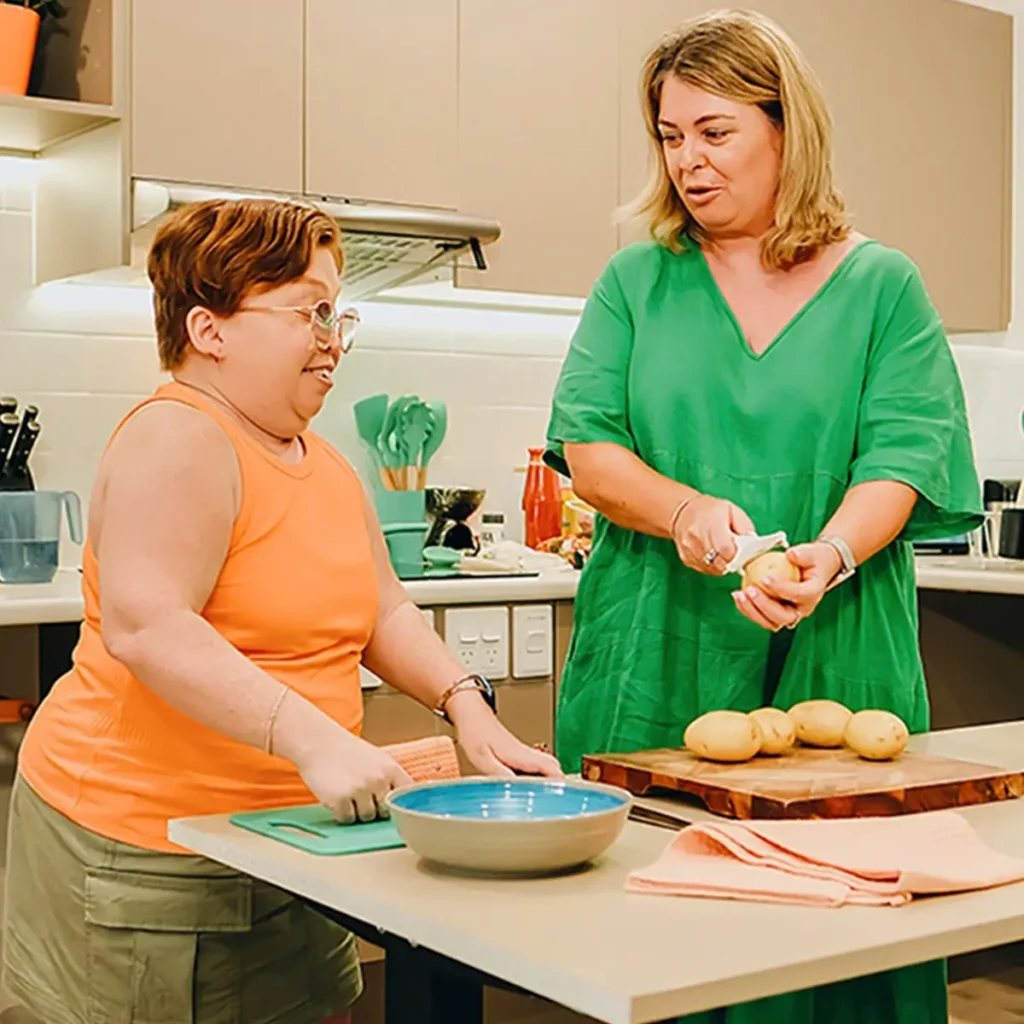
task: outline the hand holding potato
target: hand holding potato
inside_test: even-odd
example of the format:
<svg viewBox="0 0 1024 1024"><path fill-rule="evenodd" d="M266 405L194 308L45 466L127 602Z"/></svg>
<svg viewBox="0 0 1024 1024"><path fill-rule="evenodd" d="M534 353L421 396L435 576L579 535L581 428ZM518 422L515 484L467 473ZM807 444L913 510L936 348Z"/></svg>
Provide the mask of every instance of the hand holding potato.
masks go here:
<svg viewBox="0 0 1024 1024"><path fill-rule="evenodd" d="M773 571L760 571L752 582L744 582L741 589L732 594L737 608L743 615L763 628L776 632L782 628L795 628L799 621L813 613L829 585L841 569L841 561L837 552L830 544L813 543L790 548L784 554L788 565L784 566L776 559L773 564ZM798 572L795 580L790 567Z"/></svg>

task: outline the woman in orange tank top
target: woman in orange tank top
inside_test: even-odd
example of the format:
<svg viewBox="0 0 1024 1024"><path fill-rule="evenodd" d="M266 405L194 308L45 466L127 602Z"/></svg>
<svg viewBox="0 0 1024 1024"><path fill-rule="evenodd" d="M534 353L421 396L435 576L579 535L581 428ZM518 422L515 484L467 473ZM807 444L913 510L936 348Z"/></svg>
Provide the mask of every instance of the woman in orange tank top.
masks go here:
<svg viewBox="0 0 1024 1024"><path fill-rule="evenodd" d="M408 599L392 570L372 506L346 460L307 428L327 395L357 317L335 311L342 260L336 224L315 209L268 201L212 201L183 208L160 229L149 256L159 354L173 380L130 412L116 430L99 467L83 558L84 622L73 666L40 707L22 746L11 814L3 948L5 984L48 1024L87 1024L99 1020L212 1023L225 1019L300 1024L342 1019L362 987L353 937L288 896L181 850L166 839L169 818L320 801L341 821L372 820L390 789L410 781L389 754L361 739L360 663L453 722L467 757L484 773L560 773L553 759L521 744L502 727L485 700L483 681L469 677ZM271 966L274 985L259 984Z"/></svg>

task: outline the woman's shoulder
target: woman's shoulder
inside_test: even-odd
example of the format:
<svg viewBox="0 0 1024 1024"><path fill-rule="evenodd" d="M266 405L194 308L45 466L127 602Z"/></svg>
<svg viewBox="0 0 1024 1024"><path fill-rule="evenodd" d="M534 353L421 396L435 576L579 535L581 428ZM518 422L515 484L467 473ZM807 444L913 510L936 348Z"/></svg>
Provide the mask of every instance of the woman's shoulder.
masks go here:
<svg viewBox="0 0 1024 1024"><path fill-rule="evenodd" d="M307 430L301 436L307 448L319 454L325 462L348 479L361 483L357 472L352 464L344 454L324 437L312 430Z"/></svg>
<svg viewBox="0 0 1024 1024"><path fill-rule="evenodd" d="M901 250L870 237L858 235L853 240L850 256L854 257L854 268L859 276L868 275L882 282L902 287L910 280L921 276L918 266L910 256Z"/></svg>
<svg viewBox="0 0 1024 1024"><path fill-rule="evenodd" d="M693 262L693 253L687 246L675 251L658 242L652 241L640 241L629 244L617 251L610 259L606 267L606 273L613 272L624 281L659 273L667 266L678 266Z"/></svg>

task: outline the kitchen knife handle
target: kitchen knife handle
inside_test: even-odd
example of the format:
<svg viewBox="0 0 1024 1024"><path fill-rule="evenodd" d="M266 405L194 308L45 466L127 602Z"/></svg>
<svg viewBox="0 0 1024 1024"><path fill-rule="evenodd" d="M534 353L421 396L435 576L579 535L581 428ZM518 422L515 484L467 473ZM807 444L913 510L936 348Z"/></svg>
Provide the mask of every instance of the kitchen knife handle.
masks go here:
<svg viewBox="0 0 1024 1024"><path fill-rule="evenodd" d="M0 473L3 472L9 458L19 423L17 415L13 413L2 413L0 417Z"/></svg>
<svg viewBox="0 0 1024 1024"><path fill-rule="evenodd" d="M34 422L23 423L8 458L5 474L9 476L20 477L26 473L28 460L41 429L39 424Z"/></svg>

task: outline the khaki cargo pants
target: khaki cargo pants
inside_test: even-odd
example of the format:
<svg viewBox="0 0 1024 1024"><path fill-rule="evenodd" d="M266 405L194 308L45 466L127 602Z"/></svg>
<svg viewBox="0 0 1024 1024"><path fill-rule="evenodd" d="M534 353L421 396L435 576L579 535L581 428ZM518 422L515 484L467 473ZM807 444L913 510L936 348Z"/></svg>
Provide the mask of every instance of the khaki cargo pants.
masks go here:
<svg viewBox="0 0 1024 1024"><path fill-rule="evenodd" d="M10 815L3 940L3 984L46 1024L316 1024L353 1004L363 985L354 936L281 891L199 857L152 852L108 840L77 826L40 799L19 775L13 792Z"/></svg>

